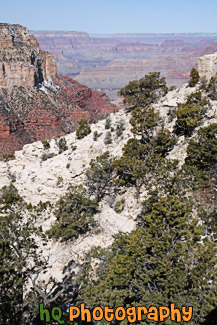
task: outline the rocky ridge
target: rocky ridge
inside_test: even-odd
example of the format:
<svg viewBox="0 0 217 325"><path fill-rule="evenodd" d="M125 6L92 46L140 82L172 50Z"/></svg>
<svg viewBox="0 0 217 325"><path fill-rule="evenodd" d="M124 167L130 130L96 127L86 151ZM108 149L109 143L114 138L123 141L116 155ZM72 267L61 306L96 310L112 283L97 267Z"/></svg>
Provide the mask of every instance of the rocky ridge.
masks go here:
<svg viewBox="0 0 217 325"><path fill-rule="evenodd" d="M115 107L102 92L93 91L87 87L82 85L68 77L58 77L56 63L51 54L45 51L41 51L37 42L34 36L30 35L28 29L20 25L0 24L0 154L7 156L20 149L27 143L66 134L75 130L77 126L77 120L84 116L91 116L95 120L100 119L104 114L116 111Z"/></svg>

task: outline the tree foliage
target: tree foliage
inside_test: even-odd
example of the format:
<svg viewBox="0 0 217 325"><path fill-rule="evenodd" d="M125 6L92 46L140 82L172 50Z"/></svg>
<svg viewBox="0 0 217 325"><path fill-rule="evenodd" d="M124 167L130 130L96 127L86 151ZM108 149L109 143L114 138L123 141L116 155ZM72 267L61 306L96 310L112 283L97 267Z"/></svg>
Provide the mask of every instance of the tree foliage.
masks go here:
<svg viewBox="0 0 217 325"><path fill-rule="evenodd" d="M215 166L217 163L217 123L214 123L198 130L198 138L196 139L191 139L188 146L187 150L187 154L186 163L188 165L195 166L200 169L204 170L208 170Z"/></svg>
<svg viewBox="0 0 217 325"><path fill-rule="evenodd" d="M88 118L84 117L82 118L78 121L79 126L76 131L76 135L78 139L82 139L83 138L89 134L91 133L91 129L89 123L90 125L90 120Z"/></svg>
<svg viewBox="0 0 217 325"><path fill-rule="evenodd" d="M105 195L110 193L112 187L114 175L114 169L113 165L114 159L109 153L110 152L105 152L105 153L101 155L96 157L96 159L92 159L90 163L90 167L86 170L85 177L86 175L86 179L85 183L88 189L89 194L94 195L97 199L97 201L100 201L103 197Z"/></svg>
<svg viewBox="0 0 217 325"><path fill-rule="evenodd" d="M40 229L36 227L34 218L30 216L26 217L22 216L22 211L25 207L25 203L19 195L14 187L10 186L11 187L1 189L0 206L0 290L0 323L3 324L13 325L18 324L29 324L30 319L27 317L30 311L30 307L25 299L24 294L26 285L37 270L39 268L43 265L43 261L41 257L42 252L38 249L38 245L35 238L39 236L43 242L43 237Z"/></svg>
<svg viewBox="0 0 217 325"><path fill-rule="evenodd" d="M76 239L80 234L83 234L90 230L95 224L93 217L97 210L97 204L96 200L91 200L88 196L85 188L84 189L81 185L77 186L71 186L66 194L57 202L56 207L54 213L56 217L56 221L48 232L49 237L50 237L64 241Z"/></svg>
<svg viewBox="0 0 217 325"><path fill-rule="evenodd" d="M192 68L190 74L191 80L190 78L189 85L190 87L194 87L199 81L200 79L199 72L196 70L198 69Z"/></svg>
<svg viewBox="0 0 217 325"><path fill-rule="evenodd" d="M153 134L153 129L157 124L157 119L158 121L157 115L154 110L154 108L141 107L137 107L133 110L132 114L132 118L130 119L130 123L133 127L131 130L133 134L140 135L142 140L144 143L149 142L150 139Z"/></svg>
<svg viewBox="0 0 217 325"><path fill-rule="evenodd" d="M84 275L80 298L91 307L98 305L114 307L121 306L127 307L134 306L151 306L169 305L172 301L179 308L183 305L194 305L194 320L189 324L198 324L209 310L215 306L216 298L213 294L214 286L216 289L216 277L212 269L216 263L215 247L207 238L201 243L201 237L204 233L204 227L197 225L197 220L192 219L192 208L190 202L181 200L174 196L152 198L151 204L144 202L144 209L139 218L139 226L129 234L119 234L108 252L103 255L97 280L92 281L90 276ZM150 322L146 320L140 323L145 324ZM169 320L166 324L173 324Z"/></svg>
<svg viewBox="0 0 217 325"><path fill-rule="evenodd" d="M160 78L160 72L151 72L143 78L129 82L129 83L126 87L122 88L119 92L120 95L124 96L124 102L128 104L129 105L135 106L144 107L148 106L155 102L160 98L158 97L165 95L168 91L168 87L166 86L166 82L164 77Z"/></svg>

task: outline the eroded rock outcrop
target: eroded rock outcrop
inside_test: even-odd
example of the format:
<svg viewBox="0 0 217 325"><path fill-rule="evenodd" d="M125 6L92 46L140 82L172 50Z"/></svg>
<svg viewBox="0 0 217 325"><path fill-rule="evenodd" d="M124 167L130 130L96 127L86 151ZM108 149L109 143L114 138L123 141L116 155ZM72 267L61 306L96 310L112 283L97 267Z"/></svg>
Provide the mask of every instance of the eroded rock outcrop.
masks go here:
<svg viewBox="0 0 217 325"><path fill-rule="evenodd" d="M8 154L20 149L25 144L35 141L62 135L74 131L77 126L77 120L84 116L91 116L95 120L99 119L106 113L115 111L115 106L110 103L103 93L94 91L67 77L58 77L56 62L50 53L40 50L37 42L34 36L30 35L27 28L19 25L0 24L0 154Z"/></svg>
<svg viewBox="0 0 217 325"><path fill-rule="evenodd" d="M215 76L217 72L217 53L212 54L206 55L205 56L198 58L198 64L199 72L201 77L205 77L208 80L210 80L212 76Z"/></svg>
<svg viewBox="0 0 217 325"><path fill-rule="evenodd" d="M49 77L56 77L57 69L55 61L49 53L39 50L39 46L34 36L30 35L27 28L19 25L0 24L0 87L9 87L18 86L29 87L33 86Z"/></svg>

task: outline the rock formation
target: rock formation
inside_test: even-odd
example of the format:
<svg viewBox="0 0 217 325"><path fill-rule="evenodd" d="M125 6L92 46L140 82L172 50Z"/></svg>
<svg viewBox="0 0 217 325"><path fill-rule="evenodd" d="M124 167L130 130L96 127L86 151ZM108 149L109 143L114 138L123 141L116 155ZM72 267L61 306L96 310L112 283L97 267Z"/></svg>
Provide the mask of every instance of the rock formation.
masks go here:
<svg viewBox="0 0 217 325"><path fill-rule="evenodd" d="M198 58L198 64L199 72L201 77L205 77L208 80L210 80L213 75L214 77L217 73L217 53L214 54L206 55L202 57Z"/></svg>
<svg viewBox="0 0 217 325"><path fill-rule="evenodd" d="M75 122L83 116L92 116L94 120L101 118L104 114L115 110L115 106L110 103L103 93L94 91L67 77L59 77L57 74L56 62L50 53L39 50L38 43L34 36L30 35L27 28L19 25L0 24L0 154L11 154L16 150L21 149L23 145L40 139L44 139L62 135L74 131L77 125Z"/></svg>

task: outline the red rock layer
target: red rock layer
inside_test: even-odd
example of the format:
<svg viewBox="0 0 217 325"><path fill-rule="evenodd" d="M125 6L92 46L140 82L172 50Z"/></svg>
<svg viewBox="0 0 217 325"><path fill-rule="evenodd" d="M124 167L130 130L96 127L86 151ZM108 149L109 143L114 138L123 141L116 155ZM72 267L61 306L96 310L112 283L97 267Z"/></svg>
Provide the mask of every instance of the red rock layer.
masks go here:
<svg viewBox="0 0 217 325"><path fill-rule="evenodd" d="M57 76L53 81L54 90L49 87L42 87L43 90L32 87L13 87L12 90L0 89L0 153L5 154L12 153L16 150L21 149L24 144L39 140L51 138L56 136L60 136L71 132L75 130L77 126L77 121L84 116L89 116L96 120L101 118L107 113L115 112L116 106L112 105L106 96L102 93L90 90L88 87L82 85L68 77L61 77Z"/></svg>
<svg viewBox="0 0 217 325"><path fill-rule="evenodd" d="M75 130L77 126L77 121L83 116L91 116L93 120L97 120L107 113L114 112L115 108L104 94L90 89L67 77L58 77L56 63L52 55L47 52L39 50L37 42L33 36L29 34L27 29L19 25L0 24L0 159L3 154L13 153L16 150L21 149L24 144L39 140L46 139L66 134Z"/></svg>

